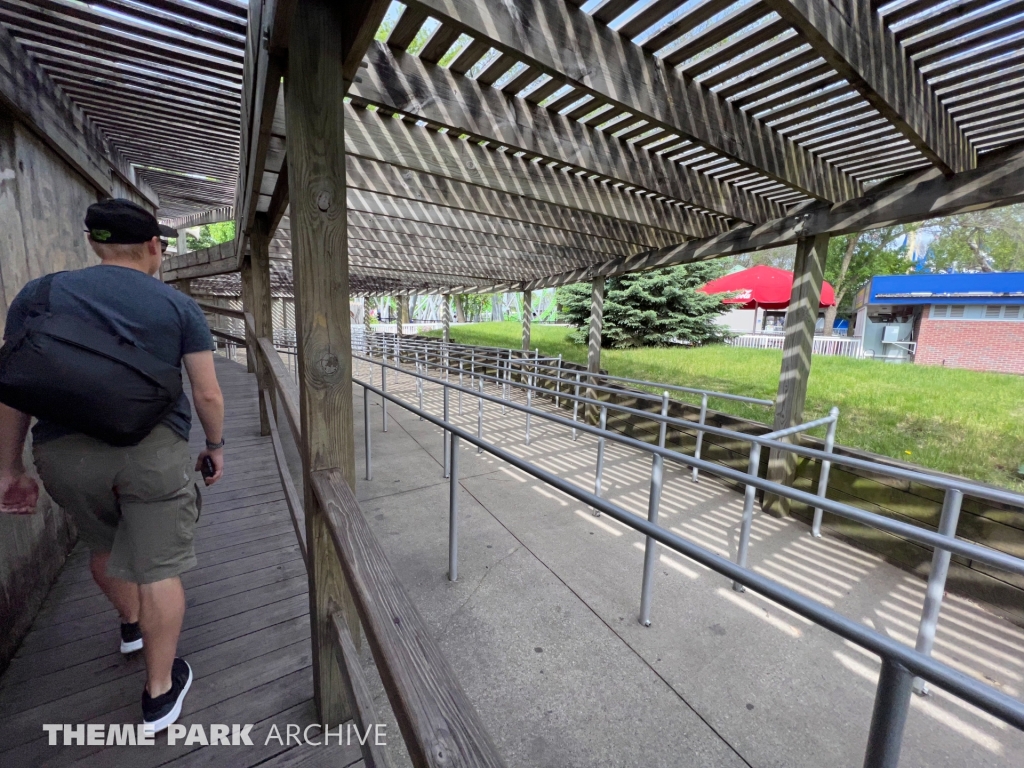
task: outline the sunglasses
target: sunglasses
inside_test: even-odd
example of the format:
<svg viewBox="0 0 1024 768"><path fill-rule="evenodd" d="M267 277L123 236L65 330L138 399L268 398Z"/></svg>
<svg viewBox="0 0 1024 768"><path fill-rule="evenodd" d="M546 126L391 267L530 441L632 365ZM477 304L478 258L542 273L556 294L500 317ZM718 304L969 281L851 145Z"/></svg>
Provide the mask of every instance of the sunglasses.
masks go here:
<svg viewBox="0 0 1024 768"><path fill-rule="evenodd" d="M166 252L169 246L169 241L161 238L160 240L161 252L162 254Z"/></svg>

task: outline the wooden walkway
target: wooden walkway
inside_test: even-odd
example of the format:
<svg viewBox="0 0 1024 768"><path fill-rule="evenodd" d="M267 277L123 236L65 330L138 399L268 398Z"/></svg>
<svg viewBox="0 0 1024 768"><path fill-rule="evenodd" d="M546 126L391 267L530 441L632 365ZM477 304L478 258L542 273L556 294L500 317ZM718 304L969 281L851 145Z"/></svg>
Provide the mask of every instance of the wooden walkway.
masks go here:
<svg viewBox="0 0 1024 768"><path fill-rule="evenodd" d="M169 746L162 734L151 747L61 746L49 746L43 723L139 723L140 697L144 682L144 662L140 653L125 659L118 651L118 616L92 581L87 566L88 552L80 546L71 554L12 663L0 682L0 766L50 765L191 766L220 765L243 766L361 765L358 746L286 746L266 739L275 723L284 739L288 723L304 727L314 722L308 615L307 578L281 490L269 437L260 437L255 380L242 365L217 358L217 367L226 402L226 477L206 492L196 534L197 568L183 575L188 604L178 652L190 662L196 676L179 723L253 724L251 746L227 747ZM193 454L198 453L204 436L198 423L192 430Z"/></svg>

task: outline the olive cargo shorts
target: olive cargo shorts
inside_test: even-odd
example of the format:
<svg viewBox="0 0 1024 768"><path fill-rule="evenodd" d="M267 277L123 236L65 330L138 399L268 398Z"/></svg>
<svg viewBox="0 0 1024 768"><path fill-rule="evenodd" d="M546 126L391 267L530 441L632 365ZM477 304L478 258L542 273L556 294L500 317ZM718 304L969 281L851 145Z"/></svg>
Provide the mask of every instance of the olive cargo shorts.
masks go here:
<svg viewBox="0 0 1024 768"><path fill-rule="evenodd" d="M159 425L136 446L116 447L82 434L68 435L34 446L35 464L47 492L75 520L80 538L92 551L111 552L106 572L113 577L142 584L152 583L176 576L195 566L193 532L201 504L188 443L165 425Z"/></svg>

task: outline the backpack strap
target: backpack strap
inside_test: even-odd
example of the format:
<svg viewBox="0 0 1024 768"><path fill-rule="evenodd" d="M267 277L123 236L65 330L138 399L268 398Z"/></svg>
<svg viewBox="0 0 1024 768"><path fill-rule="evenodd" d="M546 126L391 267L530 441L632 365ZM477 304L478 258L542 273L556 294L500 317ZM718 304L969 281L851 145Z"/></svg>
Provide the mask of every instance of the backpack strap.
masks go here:
<svg viewBox="0 0 1024 768"><path fill-rule="evenodd" d="M29 310L30 315L41 315L50 312L50 296L51 288L54 278L63 272L57 272L48 274L41 278L38 285L35 298L31 304Z"/></svg>

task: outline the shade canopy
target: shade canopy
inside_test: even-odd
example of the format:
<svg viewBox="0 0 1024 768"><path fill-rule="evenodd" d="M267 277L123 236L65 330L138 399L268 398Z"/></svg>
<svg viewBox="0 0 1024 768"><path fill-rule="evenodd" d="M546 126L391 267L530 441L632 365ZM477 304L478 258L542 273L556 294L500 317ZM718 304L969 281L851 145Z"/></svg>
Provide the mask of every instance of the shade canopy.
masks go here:
<svg viewBox="0 0 1024 768"><path fill-rule="evenodd" d="M735 293L735 295L724 299L724 303L737 305L743 309L757 309L782 310L788 307L792 292L793 272L764 265L759 265L751 268L730 274L710 282L698 289L707 294ZM827 281L823 281L819 308L825 308L836 304L834 289Z"/></svg>

